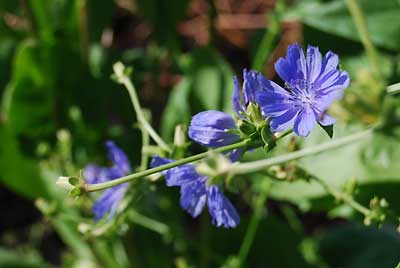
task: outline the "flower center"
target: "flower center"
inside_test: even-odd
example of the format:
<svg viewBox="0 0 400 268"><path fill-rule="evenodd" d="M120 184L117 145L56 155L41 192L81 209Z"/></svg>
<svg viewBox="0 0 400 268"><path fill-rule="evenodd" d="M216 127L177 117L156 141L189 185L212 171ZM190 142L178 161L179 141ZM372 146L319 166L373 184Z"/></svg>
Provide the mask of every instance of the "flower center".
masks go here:
<svg viewBox="0 0 400 268"><path fill-rule="evenodd" d="M313 104L315 100L315 96L313 88L313 83L311 83L307 80L303 79L295 79L297 80L292 80L287 86L288 89L295 97L298 100L304 105L313 105Z"/></svg>

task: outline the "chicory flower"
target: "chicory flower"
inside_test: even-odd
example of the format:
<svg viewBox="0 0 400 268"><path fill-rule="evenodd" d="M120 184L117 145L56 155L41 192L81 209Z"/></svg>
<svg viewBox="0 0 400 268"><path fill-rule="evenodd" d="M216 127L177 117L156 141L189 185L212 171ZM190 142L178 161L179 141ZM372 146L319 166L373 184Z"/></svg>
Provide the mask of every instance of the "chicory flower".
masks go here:
<svg viewBox="0 0 400 268"><path fill-rule="evenodd" d="M272 132L278 132L286 130L293 127L294 133L299 136L307 136L314 127L317 122L323 126L328 126L335 123L335 119L328 114L327 110L332 103L342 97L345 89L349 86L350 80L348 73L338 69L339 59L337 55L329 51L323 59L317 47L308 46L306 56L300 46L296 44L289 46L286 58L281 58L275 63L275 67L278 74L285 83L285 89L262 76L259 76L259 83L263 90L256 92L256 98L258 103L261 107L264 117L269 119L270 127Z"/></svg>
<svg viewBox="0 0 400 268"><path fill-rule="evenodd" d="M162 172L166 179L167 186L179 186L181 195L180 200L180 206L193 217L199 216L207 203L208 209L212 219L212 223L218 227L233 228L239 224L240 218L236 210L223 193L220 186L207 184L208 177L197 173L194 165L188 164L178 166ZM151 166L155 167L173 162L173 160L156 156L152 158Z"/></svg>
<svg viewBox="0 0 400 268"><path fill-rule="evenodd" d="M229 114L219 111L210 110L201 112L193 116L189 128L189 137L194 141L205 146L213 148L228 145L240 140L240 136L234 118ZM254 71L247 71L246 68L243 72L243 87L241 91L237 77L234 77L234 89L232 97L232 103L233 109L239 118L246 119L246 112L248 104L256 102L255 96L257 91L262 90L258 80L259 73ZM239 160L243 152L241 149L235 149L230 154L231 161L235 161Z"/></svg>
<svg viewBox="0 0 400 268"><path fill-rule="evenodd" d="M84 175L86 182L91 184L95 183L99 183L125 176L131 172L130 164L127 155L112 141L107 141L105 145L106 145L108 152L108 158L112 163L113 165L108 167L104 167L93 164L89 164L84 170ZM107 189L103 193L95 203L92 210L95 216L95 220L97 221L103 218L108 213L107 220L110 220L115 214L120 202L124 196L129 184L128 183L124 183Z"/></svg>

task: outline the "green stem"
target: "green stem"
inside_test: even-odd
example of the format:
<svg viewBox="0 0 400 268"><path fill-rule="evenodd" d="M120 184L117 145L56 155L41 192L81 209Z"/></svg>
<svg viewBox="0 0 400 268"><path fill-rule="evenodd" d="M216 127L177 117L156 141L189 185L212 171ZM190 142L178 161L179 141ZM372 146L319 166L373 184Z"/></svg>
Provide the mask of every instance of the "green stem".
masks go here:
<svg viewBox="0 0 400 268"><path fill-rule="evenodd" d="M313 180L317 182L330 194L337 200L347 204L360 213L367 217L367 216L371 215L372 211L366 207L362 205L353 199L353 197L345 193L340 191L333 187L329 185L324 181L316 177L312 177Z"/></svg>
<svg viewBox="0 0 400 268"><path fill-rule="evenodd" d="M260 192L256 199L253 214L251 218L242 244L239 251L237 267L241 267L247 257L254 239L260 222L262 218L262 214L265 202L266 202L270 188L271 188L271 182L268 180L264 180L261 191Z"/></svg>
<svg viewBox="0 0 400 268"><path fill-rule="evenodd" d="M150 175L156 173L178 166L199 160L204 158L208 156L209 152L202 153L185 158L163 165L126 176L116 179L96 184L85 184L83 188L86 192L91 192L101 190L115 186L132 180ZM225 152L240 148L245 147L249 144L250 140L246 139L239 142L229 145L217 148L212 151L219 153Z"/></svg>
<svg viewBox="0 0 400 268"><path fill-rule="evenodd" d="M377 51L372 42L369 35L365 18L361 8L356 0L345 0L345 2L353 19L358 32L359 36L364 47L369 61L374 71L377 76L378 80L383 81L383 77L379 67L379 57Z"/></svg>
<svg viewBox="0 0 400 268"><path fill-rule="evenodd" d="M396 84L391 85L387 87L387 93L390 95L395 95L399 93L400 93L400 83L396 83Z"/></svg>
<svg viewBox="0 0 400 268"><path fill-rule="evenodd" d="M270 166L280 164L289 161L312 155L320 153L328 150L337 148L348 144L353 143L371 136L373 132L374 128L372 128L367 130L356 133L336 140L331 142L325 143L320 145L307 148L294 152L279 156L271 158L250 162L234 164L232 167L231 172L232 175L239 174L245 174L262 170Z"/></svg>
<svg viewBox="0 0 400 268"><path fill-rule="evenodd" d="M150 218L146 216L141 214L134 210L128 211L128 215L131 221L146 228L162 235L165 235L169 233L169 229L168 225L165 224Z"/></svg>
<svg viewBox="0 0 400 268"><path fill-rule="evenodd" d="M273 13L270 13L269 18L269 26L264 35L260 43L259 48L258 48L253 61L252 69L262 72L263 67L267 59L271 52L273 44L279 32L279 20L277 14Z"/></svg>
<svg viewBox="0 0 400 268"><path fill-rule="evenodd" d="M162 149L166 151L171 153L172 150L163 140L152 127L146 119L145 115L139 101L135 88L133 84L127 75L123 71L121 72L116 69L125 67L120 63L116 63L114 66L115 75L118 77L118 81L124 85L129 93L132 104L137 116L137 119L141 126Z"/></svg>
<svg viewBox="0 0 400 268"><path fill-rule="evenodd" d="M149 133L140 125L141 134L142 138L142 144L141 157L140 166L140 170L144 170L146 169L148 165L149 155L145 153L145 148L147 148L150 144L150 140Z"/></svg>

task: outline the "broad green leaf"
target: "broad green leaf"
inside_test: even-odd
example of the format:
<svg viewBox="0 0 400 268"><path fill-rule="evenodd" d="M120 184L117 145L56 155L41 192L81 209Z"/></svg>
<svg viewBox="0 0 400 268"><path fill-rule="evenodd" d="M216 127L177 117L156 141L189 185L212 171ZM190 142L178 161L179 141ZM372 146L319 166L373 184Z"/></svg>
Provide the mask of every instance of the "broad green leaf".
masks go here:
<svg viewBox="0 0 400 268"><path fill-rule="evenodd" d="M186 74L184 79L177 84L173 89L163 115L161 127L163 137L167 140L171 138L176 125L180 123L188 124L190 120L190 116L196 113L206 110L221 110L231 112L231 94L233 90L233 73L230 67L216 51L208 48L202 48L195 51L191 56L191 63Z"/></svg>
<svg viewBox="0 0 400 268"><path fill-rule="evenodd" d="M294 12L289 14L300 18L305 24L320 30L356 41L360 41L360 39L352 18L343 0L329 1L331 2L309 1L299 1L299 4ZM374 0L357 0L364 13L367 23L368 30L372 40L377 45L386 48L396 50L400 50L400 20L395 19L400 13L400 3L395 0L376 1Z"/></svg>
<svg viewBox="0 0 400 268"><path fill-rule="evenodd" d="M162 116L161 131L163 138L167 140L172 140L173 135L174 131L176 125L181 124L188 124L190 120L191 111L189 103L189 96L191 88L191 82L189 78L184 78L173 88L170 94L168 102Z"/></svg>
<svg viewBox="0 0 400 268"><path fill-rule="evenodd" d="M46 135L54 131L54 122L52 119L52 111L54 108L54 94L52 86L52 73L47 66L49 58L48 51L40 48L32 41L22 43L15 56L13 67L13 76L5 91L2 102L2 110L6 119L13 131L18 135L22 134L32 137Z"/></svg>
<svg viewBox="0 0 400 268"><path fill-rule="evenodd" d="M3 143L0 147L0 182L16 192L30 198L45 197L45 198L49 197L49 192L47 187L40 174L39 164L33 159L24 156L20 150L20 146L18 142L11 131L5 124L0 127L0 139Z"/></svg>
<svg viewBox="0 0 400 268"><path fill-rule="evenodd" d="M400 141L396 138L392 138L379 134L375 134L372 138L363 140L332 150L302 159L297 162L302 168L333 186L340 188L350 179L354 179L361 185L366 185L370 183L378 184L393 183L400 183L400 167L397 160L400 159L400 152L398 149L400 145ZM293 201L300 204L314 198L318 198L327 195L325 191L318 183L299 180L294 182L277 182L271 194L276 198ZM329 141L329 136L328 138L321 128L316 128L308 138L304 139L302 147L306 148ZM337 124L335 127L336 137L345 136L360 130L358 127L353 127Z"/></svg>
<svg viewBox="0 0 400 268"><path fill-rule="evenodd" d="M192 69L189 75L193 78L193 105L198 109L196 112L203 110L216 110L231 111L231 95L233 91L233 77L234 75L230 67L217 51L207 48L197 49L193 54L192 65Z"/></svg>
<svg viewBox="0 0 400 268"><path fill-rule="evenodd" d="M399 260L400 244L400 240L394 229L386 228L378 229L359 226L345 225L328 231L319 236L318 246L321 257L330 267L355 268L392 268L396 266Z"/></svg>

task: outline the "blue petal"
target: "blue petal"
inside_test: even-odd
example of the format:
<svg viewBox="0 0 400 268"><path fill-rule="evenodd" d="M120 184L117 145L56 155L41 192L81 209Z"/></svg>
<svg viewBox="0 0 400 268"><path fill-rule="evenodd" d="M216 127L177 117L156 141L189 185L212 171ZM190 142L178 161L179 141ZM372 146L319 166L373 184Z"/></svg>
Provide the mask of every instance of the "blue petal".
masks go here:
<svg viewBox="0 0 400 268"><path fill-rule="evenodd" d="M218 227L233 228L237 226L240 222L240 218L236 210L228 199L224 196L219 187L215 185L211 185L207 190L208 191L207 200L209 212L212 218L212 223Z"/></svg>
<svg viewBox="0 0 400 268"><path fill-rule="evenodd" d="M242 156L244 152L244 150L242 149L236 149L232 151L231 151L229 155L230 160L233 162L239 161Z"/></svg>
<svg viewBox="0 0 400 268"><path fill-rule="evenodd" d="M186 164L179 166L161 172L165 177L167 186L180 186L185 184L190 183L202 177L196 172L194 165ZM150 167L155 167L169 163L174 162L175 160L154 156L151 161Z"/></svg>
<svg viewBox="0 0 400 268"><path fill-rule="evenodd" d="M242 116L241 113L245 112L242 104L240 92L240 88L238 80L236 76L234 78L234 88L232 96L232 103L233 109L236 113L237 115L241 117Z"/></svg>
<svg viewBox="0 0 400 268"><path fill-rule="evenodd" d="M300 112L297 117L294 124L294 131L296 135L305 137L309 134L311 130L315 127L316 121L316 116L314 110L309 107L305 107Z"/></svg>
<svg viewBox="0 0 400 268"><path fill-rule="evenodd" d="M180 201L181 207L194 217L196 217L201 214L206 202L207 193L205 183L206 177L202 177L201 179L185 184L181 186L181 196Z"/></svg>
<svg viewBox="0 0 400 268"><path fill-rule="evenodd" d="M341 99L343 96L345 88L348 87L349 83L350 83L350 79L347 73L348 72L341 72L340 74L332 84L328 87L323 89L319 89L316 93L315 98L315 105L319 110L324 111L335 101Z"/></svg>
<svg viewBox="0 0 400 268"><path fill-rule="evenodd" d="M270 125L271 132L278 132L286 130L290 128L293 124L299 111L299 110L294 108L287 111L283 114L279 116L271 118Z"/></svg>
<svg viewBox="0 0 400 268"><path fill-rule="evenodd" d="M108 213L107 220L109 220L114 216L119 205L126 191L128 185L129 184L125 183L124 184L118 185L108 189L104 191L102 195L100 197L95 203L92 210L95 216L95 220L97 221L101 219Z"/></svg>
<svg viewBox="0 0 400 268"><path fill-rule="evenodd" d="M281 115L285 113L287 110L292 109L295 104L295 102L287 97L286 95L282 95L282 94L270 91L266 91L262 92L257 93L257 101L261 108L264 117L276 117Z"/></svg>
<svg viewBox="0 0 400 268"><path fill-rule="evenodd" d="M86 182L90 184L92 184L104 182L110 179L109 168L103 167L93 164L88 164L84 169L83 174Z"/></svg>
<svg viewBox="0 0 400 268"><path fill-rule="evenodd" d="M317 47L309 46L308 45L307 52L307 57L306 62L307 60L307 77L308 81L312 83L317 79L321 72L322 60L322 56Z"/></svg>
<svg viewBox="0 0 400 268"><path fill-rule="evenodd" d="M108 150L108 156L109 160L113 162L123 174L127 174L131 172L131 169L130 164L128 158L124 152L117 146L115 144L113 141L106 141L106 146Z"/></svg>
<svg viewBox="0 0 400 268"><path fill-rule="evenodd" d="M278 74L284 81L289 83L293 80L304 79L306 76L307 71L306 68L306 61L303 50L298 44L289 45L288 49L287 54L285 58L280 58L275 64L275 68Z"/></svg>
<svg viewBox="0 0 400 268"><path fill-rule="evenodd" d="M325 56L323 60L322 61L321 68L321 72L319 76L314 83L315 88L320 88L321 81L322 82L326 81L327 78L332 76L334 74L339 72L338 68L339 60L338 56L334 53L330 51L325 55Z"/></svg>
<svg viewBox="0 0 400 268"><path fill-rule="evenodd" d="M193 140L203 145L211 147L218 147L231 144L240 139L238 135L228 132L228 130L236 129L235 123L232 117L229 115L220 111L209 110L211 111L206 111L196 114L192 119L189 128L189 137Z"/></svg>
<svg viewBox="0 0 400 268"><path fill-rule="evenodd" d="M319 115L319 119L318 122L323 126L328 126L333 125L336 121L337 120L328 114L328 113L324 113Z"/></svg>
<svg viewBox="0 0 400 268"><path fill-rule="evenodd" d="M255 96L256 92L260 91L261 89L260 85L258 81L258 76L261 74L255 71L247 71L245 68L243 71L243 80L244 78L243 85L243 99L245 107L247 107L248 103L253 102L257 101L256 100Z"/></svg>

